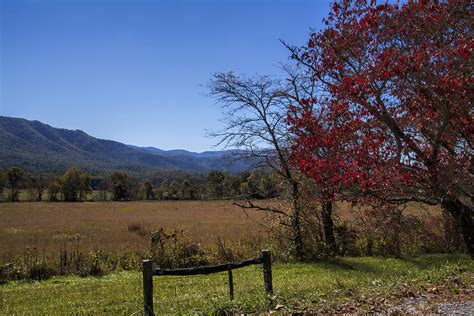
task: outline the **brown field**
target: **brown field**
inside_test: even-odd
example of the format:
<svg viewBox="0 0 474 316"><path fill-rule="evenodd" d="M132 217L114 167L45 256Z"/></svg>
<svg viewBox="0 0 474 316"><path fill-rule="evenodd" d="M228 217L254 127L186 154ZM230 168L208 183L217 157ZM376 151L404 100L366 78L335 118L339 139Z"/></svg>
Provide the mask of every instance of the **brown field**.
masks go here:
<svg viewBox="0 0 474 316"><path fill-rule="evenodd" d="M39 254L58 253L63 242L77 243L82 251L96 250L117 251L143 251L149 247L149 233L162 227L184 229L187 236L195 242L208 243L217 243L217 237L227 241L238 241L265 236L265 229L262 225L264 213L248 211L247 215L229 201L158 201L148 202L139 201L135 202L105 202L59 203L28 202L16 203L0 203L0 263L36 248Z"/></svg>
<svg viewBox="0 0 474 316"><path fill-rule="evenodd" d="M79 247L83 251L105 250L109 252L120 251L143 251L148 249L150 232L163 228L184 229L187 237L198 243L207 244L216 244L218 236L223 241L235 242L263 238L268 233L262 225L265 221L263 212L254 211L244 212L230 201L137 201L133 202L100 202L66 203L27 202L15 203L0 203L0 262L13 258L35 249L42 254L56 254L65 241ZM347 203L335 204L335 221L351 221L355 215ZM429 208L413 203L407 209L408 213L422 217L439 214L439 209Z"/></svg>

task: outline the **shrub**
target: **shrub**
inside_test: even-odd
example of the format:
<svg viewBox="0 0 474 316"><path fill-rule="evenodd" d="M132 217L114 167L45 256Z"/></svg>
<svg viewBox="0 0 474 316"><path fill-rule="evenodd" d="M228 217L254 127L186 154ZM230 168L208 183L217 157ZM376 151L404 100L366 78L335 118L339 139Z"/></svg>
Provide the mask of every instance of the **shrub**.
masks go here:
<svg viewBox="0 0 474 316"><path fill-rule="evenodd" d="M128 232L133 233L135 233L141 236L145 236L149 234L149 232L147 228L143 225L140 223L129 223L127 226L127 228Z"/></svg>
<svg viewBox="0 0 474 316"><path fill-rule="evenodd" d="M151 255L153 260L160 268L165 268L189 267L193 266L204 265L208 263L204 252L199 243L195 243L187 237L183 229L166 229L162 228L152 233L151 238Z"/></svg>

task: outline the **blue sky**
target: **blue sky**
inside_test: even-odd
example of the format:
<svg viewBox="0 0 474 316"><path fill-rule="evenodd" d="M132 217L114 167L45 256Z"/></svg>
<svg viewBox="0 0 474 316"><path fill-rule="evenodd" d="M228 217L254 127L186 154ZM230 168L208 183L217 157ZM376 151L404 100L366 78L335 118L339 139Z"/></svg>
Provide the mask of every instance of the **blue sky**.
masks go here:
<svg viewBox="0 0 474 316"><path fill-rule="evenodd" d="M83 130L93 136L141 146L154 146L165 149L182 148L195 151L209 150L216 141L205 137L205 129L219 129L220 108L205 95L207 91L201 85L206 83L213 72L230 71L250 74L261 73L278 74L277 64L288 62L288 53L278 39L297 45L305 43L311 28L320 28L329 8L329 0L266 0L246 1L228 0L176 1L126 0L0 0L0 115L35 119L56 127Z"/></svg>

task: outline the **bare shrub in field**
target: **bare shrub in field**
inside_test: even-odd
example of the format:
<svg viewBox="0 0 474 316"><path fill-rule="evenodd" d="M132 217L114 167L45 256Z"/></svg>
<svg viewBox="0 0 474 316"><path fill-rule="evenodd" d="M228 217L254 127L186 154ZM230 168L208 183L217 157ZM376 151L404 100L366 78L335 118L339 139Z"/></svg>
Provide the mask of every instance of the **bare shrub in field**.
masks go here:
<svg viewBox="0 0 474 316"><path fill-rule="evenodd" d="M222 237L216 236L216 240L203 245L192 240L184 229L171 229L161 228L151 234L150 247L150 256L157 266L164 268L176 268L198 266L202 265L233 262L244 259L252 258L258 255L262 249L272 249L274 253L274 259L281 261L287 261L288 257L283 256L282 248L278 247L273 238L269 239L262 236L256 236L242 240L226 240ZM284 249L288 249L287 244Z"/></svg>
<svg viewBox="0 0 474 316"><path fill-rule="evenodd" d="M145 236L149 235L150 232L149 231L145 226L144 224L140 223L131 223L127 225L127 228L128 232L133 233L135 233L141 236Z"/></svg>
<svg viewBox="0 0 474 316"><path fill-rule="evenodd" d="M276 233L268 236L263 236L259 235L255 236L250 236L244 240L235 240L217 236L215 242L208 247L208 259L212 264L232 262L244 259L252 258L260 254L261 250L268 249L272 251L272 256L275 261L285 262L290 260L288 249L289 249L287 240L284 244L279 243Z"/></svg>
<svg viewBox="0 0 474 316"><path fill-rule="evenodd" d="M188 237L183 229L169 229L161 228L151 234L151 245L150 249L152 258L157 265L162 268L189 267L199 265L203 265L208 263L205 253L199 243L195 243Z"/></svg>

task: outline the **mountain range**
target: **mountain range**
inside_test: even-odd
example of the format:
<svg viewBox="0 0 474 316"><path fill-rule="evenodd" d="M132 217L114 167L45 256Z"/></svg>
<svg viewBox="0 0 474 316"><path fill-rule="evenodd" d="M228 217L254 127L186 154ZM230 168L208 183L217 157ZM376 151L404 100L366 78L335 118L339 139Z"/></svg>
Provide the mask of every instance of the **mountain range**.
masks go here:
<svg viewBox="0 0 474 316"><path fill-rule="evenodd" d="M20 118L0 116L0 168L7 168L13 166L21 167L33 172L48 172L55 173L62 172L72 165L92 173L105 173L115 170L123 170L136 173L158 170L177 170L190 172L203 173L213 170L218 170L232 172L240 172L250 169L251 161L247 160L235 159L236 151L231 150L223 151L208 151L199 153L182 150L164 150L153 147L142 147L124 144L116 141L100 139L91 136L80 130L71 130L53 127L38 121L32 121Z"/></svg>

